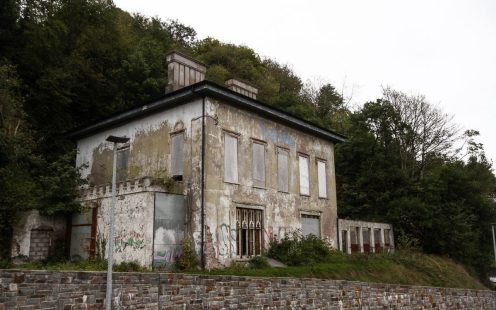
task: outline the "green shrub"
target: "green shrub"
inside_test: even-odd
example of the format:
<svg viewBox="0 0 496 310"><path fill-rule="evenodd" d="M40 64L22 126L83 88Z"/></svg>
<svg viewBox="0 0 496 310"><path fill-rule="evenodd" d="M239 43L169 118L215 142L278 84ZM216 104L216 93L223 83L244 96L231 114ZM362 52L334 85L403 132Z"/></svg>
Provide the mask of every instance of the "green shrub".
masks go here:
<svg viewBox="0 0 496 310"><path fill-rule="evenodd" d="M280 241L274 240L271 241L267 256L273 258L291 266L296 266L303 265L326 262L331 257L331 251L325 241L313 235L303 236L300 231L296 231L291 234L287 234Z"/></svg>
<svg viewBox="0 0 496 310"><path fill-rule="evenodd" d="M133 261L129 262L122 262L119 264L115 264L113 267L113 271L118 272L139 272L146 271L148 270L137 263L139 262Z"/></svg>
<svg viewBox="0 0 496 310"><path fill-rule="evenodd" d="M249 263L250 263L250 267L258 269L266 268L270 267L270 266L266 257L264 256L256 256L252 258Z"/></svg>
<svg viewBox="0 0 496 310"><path fill-rule="evenodd" d="M190 237L187 237L182 240L181 245L182 249L182 253L178 259L176 261L175 265L177 269L182 270L193 270L198 268L199 262L196 253L193 248L192 245L192 241Z"/></svg>
<svg viewBox="0 0 496 310"><path fill-rule="evenodd" d="M6 269L11 268L12 264L10 263L12 262L6 259L0 259L0 269Z"/></svg>

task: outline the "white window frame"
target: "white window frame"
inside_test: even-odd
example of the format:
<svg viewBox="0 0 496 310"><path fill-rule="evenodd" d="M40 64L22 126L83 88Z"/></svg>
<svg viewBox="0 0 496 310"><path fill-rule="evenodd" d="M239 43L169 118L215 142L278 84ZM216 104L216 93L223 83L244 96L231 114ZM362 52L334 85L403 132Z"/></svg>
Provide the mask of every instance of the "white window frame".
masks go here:
<svg viewBox="0 0 496 310"><path fill-rule="evenodd" d="M307 212L301 212L300 214L301 230L302 235L303 233L303 218L309 218L318 219L318 235L316 235L316 237L321 238L322 234L322 221L320 212L319 214Z"/></svg>
<svg viewBox="0 0 496 310"><path fill-rule="evenodd" d="M170 149L171 159L170 163L171 167L171 177L182 177L184 174L184 130L182 131L178 131L170 134ZM173 143L174 139L181 139L181 144L180 142L181 148L178 154L174 150L176 145ZM177 154L178 158L175 158L175 154Z"/></svg>
<svg viewBox="0 0 496 310"><path fill-rule="evenodd" d="M238 164L239 148L239 135L236 135L229 132L224 132L224 152L223 150L224 158L224 182L228 183L239 184L239 168ZM233 139L236 141L234 145L235 145L235 154L234 154L228 158L228 154L227 145L229 139ZM231 175L229 174L227 168L232 161L232 166L234 170Z"/></svg>
<svg viewBox="0 0 496 310"><path fill-rule="evenodd" d="M306 196L310 196L310 170L309 163L310 159L308 155L300 153L299 152L298 157L299 175L300 195ZM305 178L306 175L306 180Z"/></svg>
<svg viewBox="0 0 496 310"><path fill-rule="evenodd" d="M116 165L116 178L117 182L123 182L127 180L128 176L129 163L130 149L130 145L127 143L123 145L119 147L118 146L116 157L117 162ZM126 152L127 154L125 162L124 167L121 167L122 161L122 157Z"/></svg>
<svg viewBox="0 0 496 310"><path fill-rule="evenodd" d="M317 159L317 168L318 188L318 194L319 198L327 198L327 163L326 161L321 159Z"/></svg>
<svg viewBox="0 0 496 310"><path fill-rule="evenodd" d="M265 157L266 149L266 143L256 140L252 140L252 176L253 186L256 187L260 187L264 188L266 185L266 178L267 180L266 171L266 155ZM256 179L255 176L256 172L255 168L256 166L255 159L255 148L257 147L261 147L262 149L262 154L261 152L262 160L262 179Z"/></svg>
<svg viewBox="0 0 496 310"><path fill-rule="evenodd" d="M277 147L276 149L277 171L277 188L278 192L289 193L290 189L289 185L290 183L290 168L289 170L290 164L290 153L288 149L281 147ZM279 155L281 154L285 154L286 158L286 165L285 169L287 174L287 181L283 189L282 187L280 175L280 164L281 166Z"/></svg>

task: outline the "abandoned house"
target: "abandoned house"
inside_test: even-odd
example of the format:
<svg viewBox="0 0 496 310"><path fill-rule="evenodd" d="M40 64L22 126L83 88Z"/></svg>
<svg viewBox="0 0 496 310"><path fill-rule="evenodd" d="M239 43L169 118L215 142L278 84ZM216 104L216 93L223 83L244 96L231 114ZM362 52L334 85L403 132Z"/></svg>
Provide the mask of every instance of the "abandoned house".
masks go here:
<svg viewBox="0 0 496 310"><path fill-rule="evenodd" d="M334 145L345 140L342 135L319 127L258 101L256 88L243 81L231 79L223 86L205 80L206 66L193 59L176 51L167 54L168 82L165 95L155 101L114 115L106 119L72 132L69 137L77 142L77 166L85 165L81 175L88 180L88 185L81 191L82 213L73 215L70 221L60 218L45 219L36 215L15 237L18 241L12 255L29 253L30 244L52 242L42 236L64 233L70 240L70 254L72 258L104 257L108 238L113 152L113 144L105 140L110 135L128 137L129 142L117 145L117 200L115 212L114 258L117 263L124 261L137 261L141 266L156 267L171 264L181 254L181 242L185 237L189 237L204 266L210 268L226 266L234 260L243 260L263 253L272 238L282 238L285 233L297 230L326 239L331 246L345 250L352 246L349 233L343 242L339 242L334 163ZM43 229L27 238L28 230L46 227L43 221L54 221L51 226L61 229ZM47 244L40 244L39 255L45 255Z"/></svg>

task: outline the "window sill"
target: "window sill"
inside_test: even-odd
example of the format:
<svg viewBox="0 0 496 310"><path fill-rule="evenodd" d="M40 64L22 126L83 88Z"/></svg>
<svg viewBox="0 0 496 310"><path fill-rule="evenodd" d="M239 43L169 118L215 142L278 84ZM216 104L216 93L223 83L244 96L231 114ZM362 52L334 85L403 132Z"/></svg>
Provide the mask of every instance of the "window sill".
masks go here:
<svg viewBox="0 0 496 310"><path fill-rule="evenodd" d="M267 190L267 188L266 187L253 185L252 187L256 189Z"/></svg>
<svg viewBox="0 0 496 310"><path fill-rule="evenodd" d="M312 197L308 194L301 194L300 192L300 196L303 197L309 198Z"/></svg>
<svg viewBox="0 0 496 310"><path fill-rule="evenodd" d="M224 181L224 183L234 185L240 185L240 183L237 183L228 181Z"/></svg>
<svg viewBox="0 0 496 310"><path fill-rule="evenodd" d="M278 193L289 194L291 193L289 191L285 191L277 190Z"/></svg>
<svg viewBox="0 0 496 310"><path fill-rule="evenodd" d="M329 200L329 198L327 197L318 197L320 201L321 200Z"/></svg>

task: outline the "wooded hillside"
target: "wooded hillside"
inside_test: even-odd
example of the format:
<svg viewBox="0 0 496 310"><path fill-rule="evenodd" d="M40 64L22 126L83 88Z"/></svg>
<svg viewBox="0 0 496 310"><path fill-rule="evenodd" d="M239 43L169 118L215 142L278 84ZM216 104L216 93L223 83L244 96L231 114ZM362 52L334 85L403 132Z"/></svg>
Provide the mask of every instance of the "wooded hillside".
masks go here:
<svg viewBox="0 0 496 310"><path fill-rule="evenodd" d="M163 94L167 79L165 54L172 49L179 49L206 63L208 67L206 78L220 84L232 76L246 80L259 87L259 100L320 125L345 134L349 140L336 148L336 167L339 217L390 222L395 226L398 246L419 248L426 252L448 256L474 268L482 278L492 263L491 222L496 222L494 195L496 184L491 162L485 157L483 147L476 142L477 130L461 131L451 122L451 118L421 95L410 95L386 87L381 98L373 98L358 108L351 109L341 93L332 84L316 85L305 84L289 67L271 59L261 57L249 47L223 43L213 38L199 40L194 29L177 21L167 21L130 14L119 9L109 0L23 0L3 0L0 6L0 245L0 258L8 259L11 229L20 211L34 209L47 213L70 212L79 207L75 200L78 186L82 182L74 165L74 145L63 137L64 132L128 107L141 104Z"/></svg>

